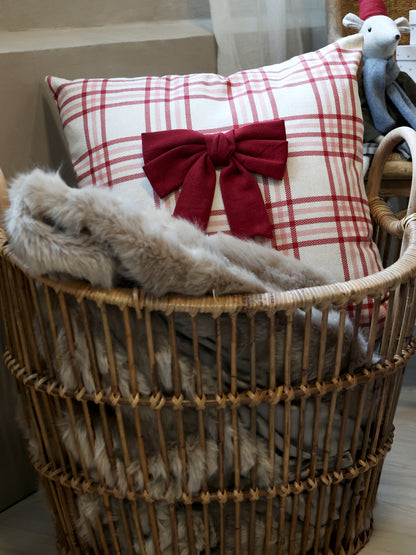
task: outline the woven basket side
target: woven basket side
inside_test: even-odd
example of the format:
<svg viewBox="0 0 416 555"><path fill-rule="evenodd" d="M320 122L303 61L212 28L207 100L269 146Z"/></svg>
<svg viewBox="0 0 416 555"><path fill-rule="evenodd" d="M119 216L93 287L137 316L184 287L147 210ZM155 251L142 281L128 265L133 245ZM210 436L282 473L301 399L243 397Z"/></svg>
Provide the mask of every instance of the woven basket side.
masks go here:
<svg viewBox="0 0 416 555"><path fill-rule="evenodd" d="M275 297L270 304L245 301L232 310L228 301L214 307L201 298L202 311L190 310L185 300L176 299L173 311L166 299L157 301L136 293L139 304L130 303L132 292L115 292L114 300L80 284L59 284L30 277L4 248L1 260L1 304L7 326L6 363L17 379L25 406L32 459L44 482L54 514L60 544L71 553L131 553L162 552L166 545L174 545L178 554L189 545L191 551L243 553L292 552L355 552L368 538L372 528L371 514L383 460L391 445L393 418L405 365L415 350L408 333L414 320L415 221L408 218L405 231L411 235L409 249L389 269L389 298L384 333L380 342L375 311L363 368L355 368L353 354L358 348L358 320L364 291L358 289L350 322L345 301L338 307L320 294L305 307L302 297L280 308ZM393 238L381 227L375 233L386 235L397 256L401 239ZM377 346L387 361L373 365L373 351ZM351 353L345 357L345 336L351 334ZM374 299L381 304L381 290ZM188 337L185 349L181 338Z"/></svg>
<svg viewBox="0 0 416 555"><path fill-rule="evenodd" d="M383 164L393 140L381 152L370 180L370 201L376 239L387 267L376 275L354 281L274 294L194 298L171 296L156 299L139 290L101 290L84 283L35 278L22 268L7 247L5 236L0 251L0 305L6 326L5 362L19 384L31 459L42 479L54 515L59 553L193 553L258 554L355 553L367 542L372 530L372 513L383 461L392 444L394 418L406 365L416 351L412 332L415 320L416 218L411 213L399 221L378 197L378 163ZM374 304L371 324L364 334L359 328L360 312L370 296Z"/></svg>

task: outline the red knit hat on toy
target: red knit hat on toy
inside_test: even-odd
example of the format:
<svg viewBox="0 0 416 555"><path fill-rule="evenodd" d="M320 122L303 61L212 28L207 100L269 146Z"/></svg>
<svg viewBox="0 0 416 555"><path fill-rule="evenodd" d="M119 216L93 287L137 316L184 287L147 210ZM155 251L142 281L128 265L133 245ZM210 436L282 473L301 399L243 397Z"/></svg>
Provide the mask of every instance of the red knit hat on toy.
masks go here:
<svg viewBox="0 0 416 555"><path fill-rule="evenodd" d="M358 0L359 6L359 16L362 20L366 20L368 18L372 16L379 15L383 15L387 16L387 9L385 5L383 0Z"/></svg>

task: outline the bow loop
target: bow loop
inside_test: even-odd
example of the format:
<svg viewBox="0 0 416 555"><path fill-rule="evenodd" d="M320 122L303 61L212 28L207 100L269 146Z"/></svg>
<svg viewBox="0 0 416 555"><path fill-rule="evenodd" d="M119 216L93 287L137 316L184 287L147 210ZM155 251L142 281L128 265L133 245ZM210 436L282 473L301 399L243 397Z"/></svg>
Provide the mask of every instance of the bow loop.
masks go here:
<svg viewBox="0 0 416 555"><path fill-rule="evenodd" d="M224 166L228 164L235 150L235 142L233 130L227 133L206 134L205 139L207 147L207 153L214 165L219 166Z"/></svg>
<svg viewBox="0 0 416 555"><path fill-rule="evenodd" d="M257 181L250 172L254 172L276 179L282 179L285 171L288 152L284 121L276 119L262 123L249 124L224 133L206 134L197 131L179 129L142 134L142 141L144 164L143 169L155 191L163 198L181 186L181 190L177 202L174 215L189 220L205 231L209 221L216 183L215 166L221 166L220 179L220 186L229 225L232 233L241 237L259 236L272 237L272 228Z"/></svg>

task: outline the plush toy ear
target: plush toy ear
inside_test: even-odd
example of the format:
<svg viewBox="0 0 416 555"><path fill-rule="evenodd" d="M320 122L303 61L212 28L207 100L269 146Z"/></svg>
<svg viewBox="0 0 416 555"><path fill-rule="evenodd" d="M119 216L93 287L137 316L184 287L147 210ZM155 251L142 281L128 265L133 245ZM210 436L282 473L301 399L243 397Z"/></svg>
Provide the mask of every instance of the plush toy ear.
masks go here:
<svg viewBox="0 0 416 555"><path fill-rule="evenodd" d="M394 22L397 26L400 32L405 33L410 33L410 25L408 20L404 17L398 17Z"/></svg>
<svg viewBox="0 0 416 555"><path fill-rule="evenodd" d="M349 13L343 18L342 23L345 27L353 28L359 30L360 30L364 22L362 19L361 19L356 15L352 13Z"/></svg>

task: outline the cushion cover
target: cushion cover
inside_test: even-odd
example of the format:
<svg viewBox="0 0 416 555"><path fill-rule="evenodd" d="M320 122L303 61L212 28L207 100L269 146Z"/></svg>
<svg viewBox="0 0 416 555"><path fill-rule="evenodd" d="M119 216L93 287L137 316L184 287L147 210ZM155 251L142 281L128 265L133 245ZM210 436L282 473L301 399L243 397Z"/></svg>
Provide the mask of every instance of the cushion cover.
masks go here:
<svg viewBox="0 0 416 555"><path fill-rule="evenodd" d="M173 129L190 129L204 133L224 133L248 124L280 118L284 120L288 145L287 167L282 179L254 173L272 226L271 237L262 241L283 253L330 270L341 281L362 277L380 270L381 264L377 249L372 240L372 228L362 176L362 158L363 124L357 88L357 70L362 56L362 36L352 35L312 53L297 56L283 63L239 72L227 77L214 74L171 75L160 77L67 80L48 76L47 81L55 97L80 187L89 185L114 187L126 182L146 188L157 206L163 203L170 212L174 212L180 188L161 199L153 189L143 169L142 134ZM207 233L230 231L216 171L217 180ZM162 169L168 177L171 168L167 166Z"/></svg>

